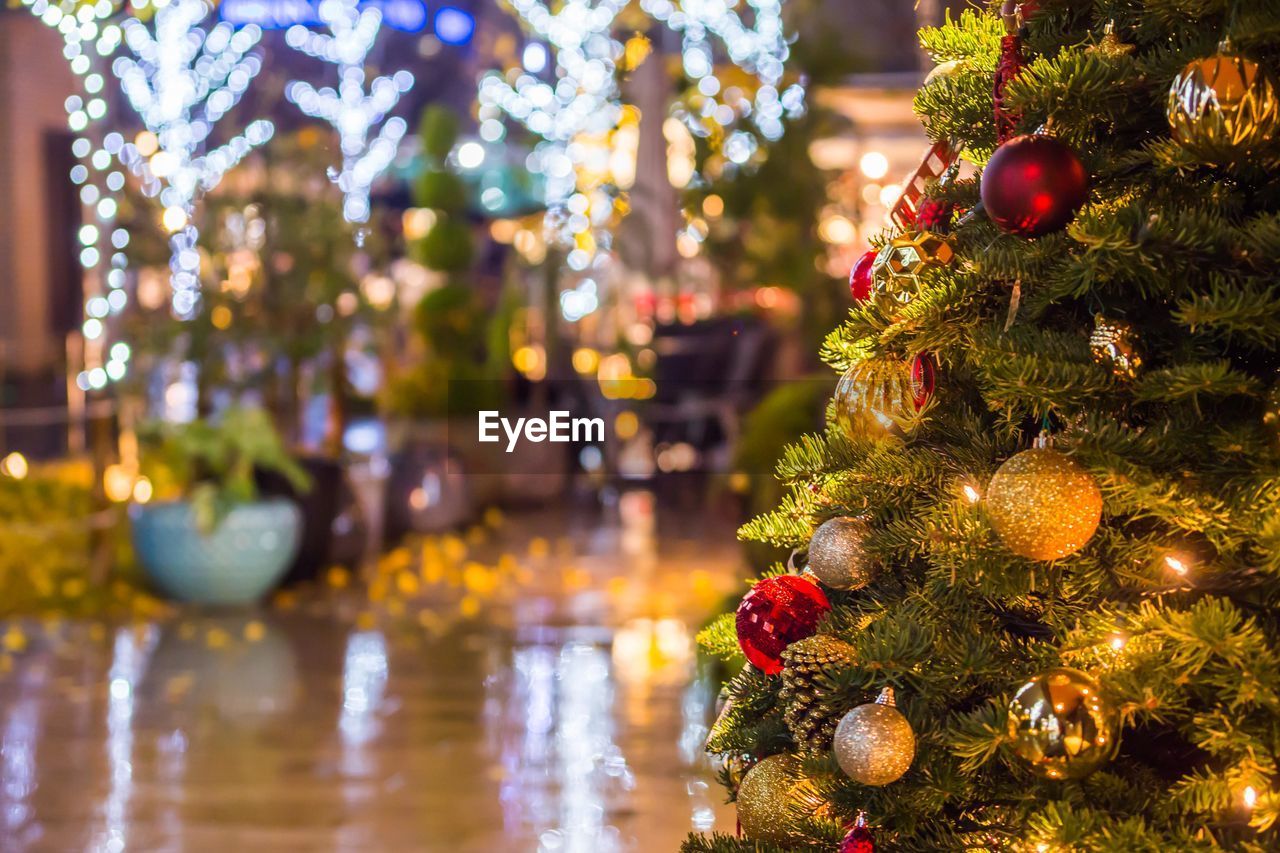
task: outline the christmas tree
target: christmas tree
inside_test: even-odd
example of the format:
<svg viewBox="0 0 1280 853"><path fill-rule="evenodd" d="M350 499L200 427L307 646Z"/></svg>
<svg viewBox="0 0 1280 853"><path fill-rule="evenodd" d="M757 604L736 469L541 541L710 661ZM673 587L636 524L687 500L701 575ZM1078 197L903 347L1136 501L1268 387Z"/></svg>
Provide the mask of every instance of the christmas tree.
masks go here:
<svg viewBox="0 0 1280 853"><path fill-rule="evenodd" d="M934 150L850 282L858 304L823 344L823 358L841 375L824 434L802 437L777 464L789 492L777 509L745 525L742 536L796 550L699 638L708 651L747 665L727 683L706 748L724 759L724 781L738 805L740 836L690 837L685 850L1280 850L1280 647L1280 291L1274 275L1280 252L1280 83L1280 4L1237 0L1045 0L968 12L920 35L937 66L915 101Z"/></svg>

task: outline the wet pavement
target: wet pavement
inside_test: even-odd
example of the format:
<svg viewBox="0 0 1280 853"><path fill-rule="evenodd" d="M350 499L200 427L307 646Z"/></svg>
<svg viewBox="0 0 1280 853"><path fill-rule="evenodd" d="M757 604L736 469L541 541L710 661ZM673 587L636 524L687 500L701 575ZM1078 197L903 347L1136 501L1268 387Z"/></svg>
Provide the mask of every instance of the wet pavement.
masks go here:
<svg viewBox="0 0 1280 853"><path fill-rule="evenodd" d="M0 851L336 850L652 852L674 850L689 830L733 830L733 818L701 749L715 700L714 683L695 655L692 634L746 576L727 521L656 518L652 495L633 491L609 509L581 518L569 513L514 517L459 559L462 568L419 566L417 551L398 556L411 564L391 581L326 590L317 598L248 614L183 614L162 622L125 625L58 623L20 626L28 643L0 679ZM484 549L508 574L485 574Z"/></svg>

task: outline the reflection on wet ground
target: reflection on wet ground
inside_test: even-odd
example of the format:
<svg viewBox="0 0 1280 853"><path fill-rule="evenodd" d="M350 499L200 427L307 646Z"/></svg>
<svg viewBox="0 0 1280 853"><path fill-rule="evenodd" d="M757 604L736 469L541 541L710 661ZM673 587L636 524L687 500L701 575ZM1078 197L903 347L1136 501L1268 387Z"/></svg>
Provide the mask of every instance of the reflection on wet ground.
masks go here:
<svg viewBox="0 0 1280 853"><path fill-rule="evenodd" d="M336 605L251 614L187 616L160 624L26 626L31 644L0 679L0 850L241 850L666 851L691 830L732 830L734 821L700 749L716 696L711 679L699 674L691 636L722 595L739 588L742 575L730 525L702 524L660 532L650 495L632 492L604 516L581 519L542 515L511 521L498 536L500 548L519 550L534 532L563 536L545 560L532 562L521 590L496 611L441 629L433 619L347 618Z"/></svg>

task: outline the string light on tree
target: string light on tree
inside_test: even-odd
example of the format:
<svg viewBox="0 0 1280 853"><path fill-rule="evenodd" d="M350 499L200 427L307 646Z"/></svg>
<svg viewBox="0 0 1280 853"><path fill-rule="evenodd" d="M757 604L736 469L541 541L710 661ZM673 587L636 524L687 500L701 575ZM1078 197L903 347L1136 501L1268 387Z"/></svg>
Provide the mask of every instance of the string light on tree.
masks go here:
<svg viewBox="0 0 1280 853"><path fill-rule="evenodd" d="M136 142L124 143L115 154L141 180L143 193L160 199L170 237L172 309L179 318L190 318L199 299L200 256L197 247L198 232L191 219L197 201L255 147L267 142L275 130L267 120L252 121L240 135L209 151L206 144L217 122L238 103L262 66L258 57L250 52L262 36L259 28L251 25L238 30L224 21L205 31L200 26L212 10L204 0L171 0L157 4L153 31L136 18L123 23L125 42L136 58L119 56L112 65L124 93L154 139L155 150L148 155Z"/></svg>
<svg viewBox="0 0 1280 853"><path fill-rule="evenodd" d="M732 128L746 117L767 141L777 141L784 133L783 119L801 116L805 109L805 89L799 82L780 90L789 53L780 0L750 0L753 22L748 27L734 4L709 0L641 0L641 9L682 36L682 65L685 74L696 82L700 104L696 111L685 114L685 123L693 134L705 137L722 128L729 129L724 142L724 153L732 163L745 163L759 146L750 133ZM709 38L720 39L733 66L757 79L759 85L751 98L736 87L724 88L715 75L715 55Z"/></svg>
<svg viewBox="0 0 1280 853"><path fill-rule="evenodd" d="M542 138L528 160L529 169L544 178L549 236L570 250L566 262L575 272L589 269L600 252L610 249L612 241L608 226L616 211L613 186L626 187L634 177L634 158L630 168L619 168L621 140L632 130L624 120L637 113L621 104L615 70L625 54L631 68L642 59L648 43L638 36L624 46L610 35L614 21L626 4L617 0L568 0L553 13L547 3L536 0L513 0L513 8L534 35L548 42L554 54L554 73L546 75L547 50L534 43L523 52L523 68L505 76L493 73L482 78L479 89L481 137L490 143L501 140L500 116L506 115ZM789 48L781 20L781 0L752 0L752 24L748 27L732 5L698 0L676 4L666 0L644 0L641 9L683 37L682 56L685 74L697 83L698 110L676 110L691 133L701 137L724 137L723 152L730 163L745 164L760 147L755 134L736 126L747 116L758 134L771 142L782 136L784 119L801 115L805 110L804 87L797 83L780 90ZM751 97L737 87L724 88L715 73L712 37L723 42L729 61L759 82Z"/></svg>
<svg viewBox="0 0 1280 853"><path fill-rule="evenodd" d="M546 226L549 239L570 249L566 263L577 272L588 269L599 250L607 250L612 242L605 227L614 213L614 200L602 175L609 175L609 148L597 144L618 126L623 110L615 74L623 45L610 35L614 20L626 4L617 0L568 0L553 13L547 3L536 0L514 0L512 7L533 34L551 45L555 66L549 82L536 75L546 66L546 51L525 50L523 58L527 66L504 77L496 72L484 75L479 86L481 128L505 115L542 138L527 158L530 171L542 177L547 211ZM493 135L501 139L500 125Z"/></svg>
<svg viewBox="0 0 1280 853"><path fill-rule="evenodd" d="M123 173L111 169L114 145L122 141L118 133L104 133L110 105L104 96L106 60L118 47L122 38L121 28L108 20L119 8L110 0L99 0L95 3L77 3L70 0L54 3L47 0L23 0L28 10L44 24L58 31L63 40L63 56L75 78L77 91L64 101L68 127L75 135L71 150L77 161L69 176L78 189L84 225L77 234L85 304L83 369L77 375L77 385L83 390L97 389L126 375L128 358L116 359L117 348L108 346L107 318L120 313L128 303L125 285L127 260L122 250L129 243L129 233L116 224L118 205L114 196L124 185Z"/></svg>
<svg viewBox="0 0 1280 853"><path fill-rule="evenodd" d="M382 24L382 12L376 7L359 8L356 0L322 0L317 13L331 34L314 33L302 24L291 27L285 35L288 46L338 67L339 87L317 88L301 80L288 83L285 96L307 115L327 121L338 131L343 160L335 180L344 195L343 216L348 222L365 223L370 216L370 192L374 181L391 165L408 125L400 116L383 119L415 82L411 73L403 69L390 76L376 76L365 91L367 57L376 40ZM381 121L381 127L371 141L370 134Z"/></svg>

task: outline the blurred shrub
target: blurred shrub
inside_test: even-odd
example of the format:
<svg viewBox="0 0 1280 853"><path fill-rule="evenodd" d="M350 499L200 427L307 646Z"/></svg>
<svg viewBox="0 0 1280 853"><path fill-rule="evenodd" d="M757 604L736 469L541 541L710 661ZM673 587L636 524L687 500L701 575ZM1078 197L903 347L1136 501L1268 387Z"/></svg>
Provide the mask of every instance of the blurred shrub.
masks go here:
<svg viewBox="0 0 1280 853"><path fill-rule="evenodd" d="M798 381L785 383L775 388L744 418L742 431L735 455L735 469L748 473L750 486L746 498L746 517L753 517L776 507L783 495L783 486L772 473L785 447L804 434L821 428L823 411L834 385L812 377ZM778 560L786 561L789 552L766 544L751 542L744 545L752 565L762 570Z"/></svg>
<svg viewBox="0 0 1280 853"><path fill-rule="evenodd" d="M95 514L91 488L93 472L87 460L32 466L24 480L0 477L0 617L23 615L155 615L167 607L140 589L140 579L133 562L124 507L115 506ZM90 574L94 529L107 539L113 563L112 582L104 587L94 586Z"/></svg>

